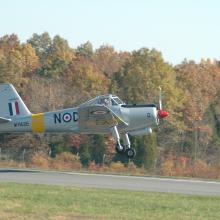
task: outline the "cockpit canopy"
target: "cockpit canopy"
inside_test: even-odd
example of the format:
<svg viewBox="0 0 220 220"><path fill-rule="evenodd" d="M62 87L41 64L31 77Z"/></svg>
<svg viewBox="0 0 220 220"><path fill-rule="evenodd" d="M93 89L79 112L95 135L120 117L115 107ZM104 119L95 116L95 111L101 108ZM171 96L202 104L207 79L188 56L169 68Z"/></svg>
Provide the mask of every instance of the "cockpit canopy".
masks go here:
<svg viewBox="0 0 220 220"><path fill-rule="evenodd" d="M117 106L125 103L123 102L116 96L109 94L107 95L102 95L88 101L80 105L80 107L84 106L101 105L105 105L110 107L111 106Z"/></svg>

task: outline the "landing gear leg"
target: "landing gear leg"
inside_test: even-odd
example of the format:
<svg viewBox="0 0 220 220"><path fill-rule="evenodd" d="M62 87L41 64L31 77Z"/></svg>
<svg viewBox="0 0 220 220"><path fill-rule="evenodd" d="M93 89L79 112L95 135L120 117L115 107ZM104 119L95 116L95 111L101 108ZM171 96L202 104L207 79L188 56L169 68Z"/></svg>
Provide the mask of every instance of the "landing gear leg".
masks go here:
<svg viewBox="0 0 220 220"><path fill-rule="evenodd" d="M121 137L123 141L123 143L126 149L130 148L131 146L130 147L130 142L129 137L127 133L123 134L122 133Z"/></svg>
<svg viewBox="0 0 220 220"><path fill-rule="evenodd" d="M134 148L131 148L129 137L127 133L121 135L126 151L125 149L125 152L126 156L130 159L134 158L136 154L136 152Z"/></svg>
<svg viewBox="0 0 220 220"><path fill-rule="evenodd" d="M113 137L117 143L116 144L116 151L119 153L124 153L125 149L121 144L120 142L120 138L119 133L117 127L118 126L115 126L111 128L111 132Z"/></svg>

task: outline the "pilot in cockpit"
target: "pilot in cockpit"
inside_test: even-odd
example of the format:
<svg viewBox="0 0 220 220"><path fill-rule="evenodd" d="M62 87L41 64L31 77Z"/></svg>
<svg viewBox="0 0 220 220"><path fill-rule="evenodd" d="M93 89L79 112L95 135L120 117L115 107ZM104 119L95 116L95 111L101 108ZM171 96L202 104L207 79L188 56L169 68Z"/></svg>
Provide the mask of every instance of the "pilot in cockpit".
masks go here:
<svg viewBox="0 0 220 220"><path fill-rule="evenodd" d="M109 97L105 97L105 98L100 99L100 104L107 106L110 106L111 102Z"/></svg>
<svg viewBox="0 0 220 220"><path fill-rule="evenodd" d="M112 97L104 96L106 97L101 97L99 100L99 104L104 105L109 107L112 106L118 106L119 104L123 104L123 102L117 97L116 96Z"/></svg>

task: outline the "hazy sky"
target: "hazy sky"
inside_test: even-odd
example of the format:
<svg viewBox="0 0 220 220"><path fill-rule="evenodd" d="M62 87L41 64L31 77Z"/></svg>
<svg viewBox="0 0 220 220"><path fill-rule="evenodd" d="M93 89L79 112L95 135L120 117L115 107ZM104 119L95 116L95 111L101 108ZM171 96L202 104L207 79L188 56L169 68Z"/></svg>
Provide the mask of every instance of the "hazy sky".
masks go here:
<svg viewBox="0 0 220 220"><path fill-rule="evenodd" d="M7 34L16 33L23 42L30 38L33 33L40 33L47 31L52 36L57 34L66 39L72 47L76 47L81 44L89 40L93 45L96 48L104 44L110 44L114 46L116 50L125 50L129 51L136 50L142 47L155 48L161 52L166 61L174 64L181 63L184 58L191 59L198 61L202 58L213 58L220 59L220 1L216 0L0 0L0 36Z"/></svg>

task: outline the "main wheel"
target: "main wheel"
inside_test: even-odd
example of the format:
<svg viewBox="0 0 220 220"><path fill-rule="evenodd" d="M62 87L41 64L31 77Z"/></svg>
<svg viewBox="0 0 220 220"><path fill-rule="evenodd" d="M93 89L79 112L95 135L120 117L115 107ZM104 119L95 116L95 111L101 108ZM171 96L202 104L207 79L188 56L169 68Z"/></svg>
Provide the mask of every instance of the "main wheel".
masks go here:
<svg viewBox="0 0 220 220"><path fill-rule="evenodd" d="M131 159L135 157L136 156L136 152L135 149L131 148L126 149L126 152L125 152L128 158Z"/></svg>

